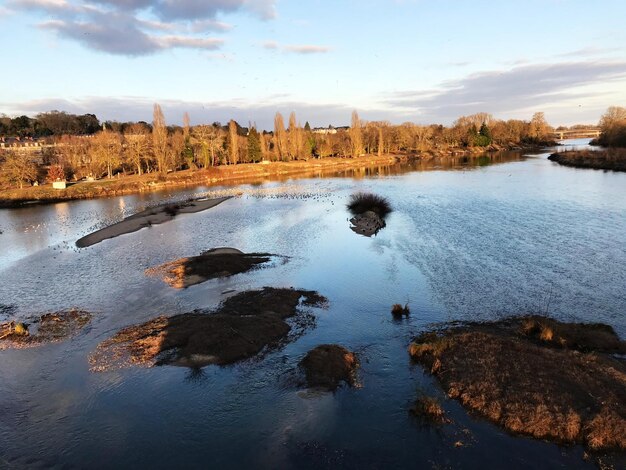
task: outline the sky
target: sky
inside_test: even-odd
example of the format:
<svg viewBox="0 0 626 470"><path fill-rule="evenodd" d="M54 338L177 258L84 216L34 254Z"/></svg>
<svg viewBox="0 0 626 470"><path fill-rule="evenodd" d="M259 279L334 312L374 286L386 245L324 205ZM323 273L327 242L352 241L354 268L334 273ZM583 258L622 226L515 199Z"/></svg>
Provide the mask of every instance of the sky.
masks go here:
<svg viewBox="0 0 626 470"><path fill-rule="evenodd" d="M0 115L31 115L51 110L96 114L100 120L152 120L153 103L160 103L169 124L181 124L183 114L188 111L192 125L235 119L241 124L256 123L259 128L270 129L277 110L286 116L294 110L299 120L315 126L349 125L351 111L357 110L362 120L450 124L459 116L485 111L500 119L531 119L533 113L543 111L550 125L595 124L609 106L626 106L626 2L620 0L575 1L571 0L478 1L452 0L23 0L0 0Z"/></svg>

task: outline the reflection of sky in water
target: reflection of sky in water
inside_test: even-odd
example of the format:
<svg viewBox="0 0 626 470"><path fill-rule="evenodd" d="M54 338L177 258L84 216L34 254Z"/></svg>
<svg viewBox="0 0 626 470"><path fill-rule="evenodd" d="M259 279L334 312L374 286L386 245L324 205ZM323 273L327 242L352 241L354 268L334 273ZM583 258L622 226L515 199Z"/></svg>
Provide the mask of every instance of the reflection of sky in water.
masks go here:
<svg viewBox="0 0 626 470"><path fill-rule="evenodd" d="M343 466L400 465L470 467L480 461L482 467L550 468L556 465L585 466L578 448L563 450L550 444L507 436L485 423L468 418L455 403L445 402L456 423L438 432L418 426L405 412L417 389L438 393L430 378L409 364L406 348L411 336L432 322L493 317L499 314L547 310L560 317L611 323L625 336L626 286L626 175L558 167L541 154L526 160L470 170L417 172L354 180L347 178L296 180L244 187L245 193L203 213L182 215L169 222L77 251L72 243L95 227L109 224L159 201L157 194L74 202L1 212L0 303L17 305L19 316L77 305L97 314L90 328L69 342L36 349L0 352L0 458L18 466L39 467L58 465L84 466L86 462L107 462L105 466L254 466L314 468L329 460ZM316 311L316 327L282 349L255 360L224 368L208 367L196 376L180 368L134 369L98 374L89 373L86 358L97 344L124 326L162 315L216 306L225 292L267 285L315 289L330 299L329 310ZM290 256L287 263L177 291L144 274L144 268L217 246L233 246L247 252L261 251ZM319 344L334 342L356 350L361 358L361 388L313 398L297 388L296 364L307 350ZM356 190L374 191L389 198L395 208L384 230L371 239L352 233L344 207L350 193ZM411 318L396 322L388 315L391 304L409 301ZM451 448L456 439L474 443L460 450ZM194 191L169 193L169 199L186 197Z"/></svg>

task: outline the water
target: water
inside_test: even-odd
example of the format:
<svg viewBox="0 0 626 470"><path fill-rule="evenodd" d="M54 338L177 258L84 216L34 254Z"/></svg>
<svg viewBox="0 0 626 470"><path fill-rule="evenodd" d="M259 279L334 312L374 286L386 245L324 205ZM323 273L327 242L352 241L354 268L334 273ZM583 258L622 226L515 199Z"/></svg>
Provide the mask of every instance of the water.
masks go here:
<svg viewBox="0 0 626 470"><path fill-rule="evenodd" d="M567 168L548 161L546 153L524 156L514 153L488 160L458 161L448 166L403 165L337 175L239 186L243 194L203 213L182 215L170 222L78 250L73 242L87 233L162 200L217 193L226 188L209 188L92 200L0 211L0 303L14 306L21 317L74 306L94 312L94 321L83 333L66 342L28 350L0 351L0 468L170 467L213 468L246 466L276 468L364 467L541 468L593 466L582 460L582 450L508 435L489 423L468 416L455 401L445 400L434 380L410 363L406 349L411 338L428 326L451 320L489 319L508 314L545 311L558 318L608 323L626 337L626 174ZM216 306L231 289L239 291L266 286L314 289L330 299L328 310L315 310L316 327L286 347L258 358L227 367L205 367L199 375L178 367L138 368L92 374L86 359L97 344L122 328L154 317ZM261 251L290 256L287 263L222 280L210 281L179 292L144 274L145 268L217 246L232 246L247 252ZM313 396L296 387L297 363L310 348L323 343L339 343L359 353L361 387ZM372 191L387 197L395 207L384 230L370 239L351 232L344 203L355 190ZM419 425L406 411L420 390L440 397L455 423L436 429ZM409 301L411 318L396 323L389 314L390 305Z"/></svg>

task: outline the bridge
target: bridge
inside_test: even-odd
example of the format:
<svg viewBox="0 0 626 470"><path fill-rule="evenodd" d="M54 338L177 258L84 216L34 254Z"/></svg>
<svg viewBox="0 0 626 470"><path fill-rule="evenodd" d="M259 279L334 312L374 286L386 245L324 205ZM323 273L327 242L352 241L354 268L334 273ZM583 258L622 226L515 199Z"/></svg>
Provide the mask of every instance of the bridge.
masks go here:
<svg viewBox="0 0 626 470"><path fill-rule="evenodd" d="M553 137L559 140L581 138L595 138L599 137L601 132L599 128L582 128L580 129L556 130L552 133Z"/></svg>

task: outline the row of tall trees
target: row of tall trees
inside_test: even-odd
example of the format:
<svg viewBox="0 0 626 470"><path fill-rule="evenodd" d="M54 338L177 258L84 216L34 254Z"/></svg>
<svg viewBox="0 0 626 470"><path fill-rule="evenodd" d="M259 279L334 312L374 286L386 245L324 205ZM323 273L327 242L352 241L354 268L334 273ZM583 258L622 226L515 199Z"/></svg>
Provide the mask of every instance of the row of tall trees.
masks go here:
<svg viewBox="0 0 626 470"><path fill-rule="evenodd" d="M92 114L76 115L67 113L60 111L49 111L51 112L41 113L33 118L24 115L13 118L6 116L0 116L0 136L21 137L39 137L69 135L89 135L101 130L101 125L96 116Z"/></svg>
<svg viewBox="0 0 626 470"><path fill-rule="evenodd" d="M79 179L86 176L110 178L119 173L138 174L154 172L164 173L185 169L205 169L219 165L266 161L288 161L327 157L351 157L372 154L380 155L401 152L413 153L461 147L486 147L492 145L517 145L521 143L542 143L550 139L551 128L546 122L543 113L536 113L530 121L515 120L501 121L486 113L462 116L450 127L438 125L423 126L412 123L397 125L382 121L363 122L356 111L352 112L350 128L314 132L307 123L302 127L293 111L289 116L287 127L283 115L276 112L273 132L258 131L253 123L244 128L232 119L225 127L219 123L191 126L189 116L185 113L182 126L167 126L161 107L155 103L152 124L142 122L104 125L102 129L90 135L81 135L85 130L70 132L69 122L78 117L54 111L38 118L56 133L64 129L68 131L54 138L55 143L43 164L55 167L55 175L62 174L67 178ZM34 180L32 159L11 154L5 157L4 172L11 168L12 182Z"/></svg>

